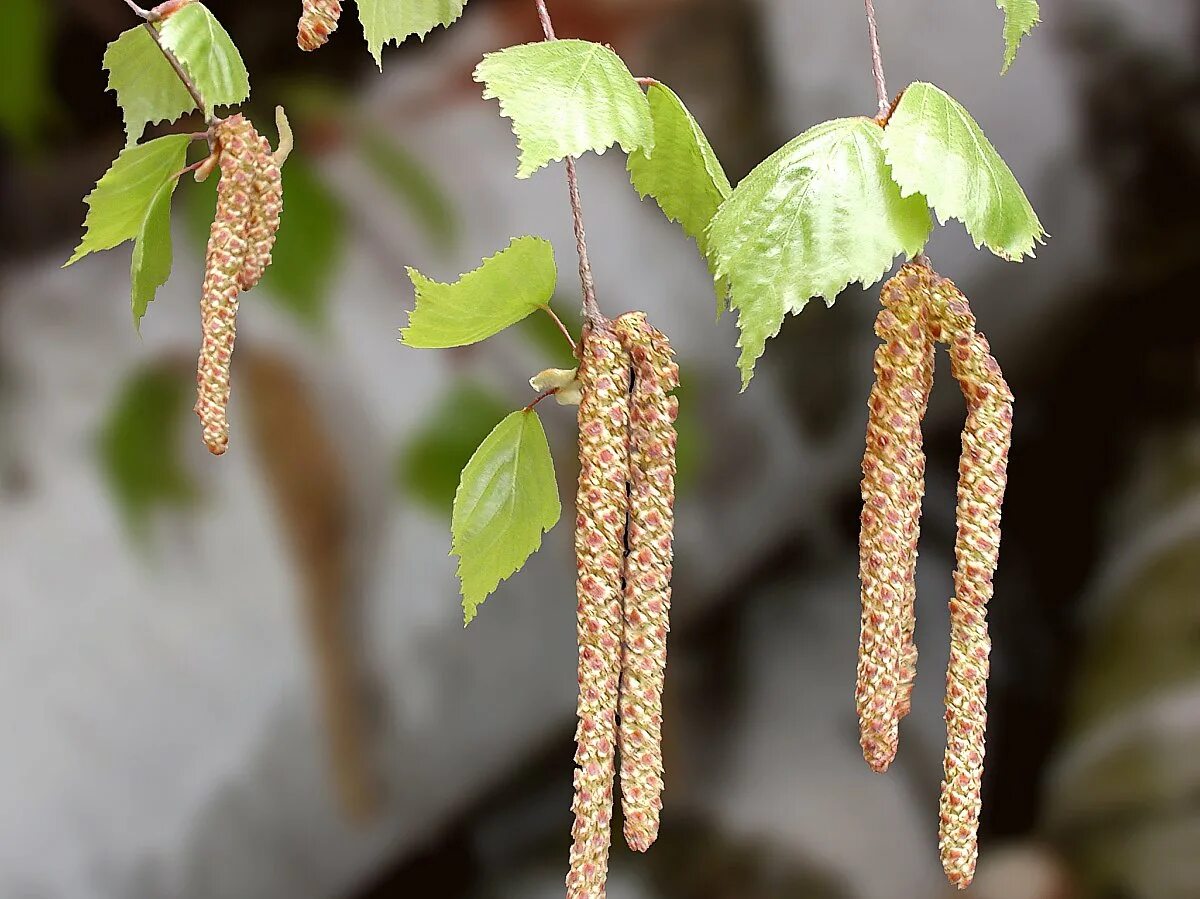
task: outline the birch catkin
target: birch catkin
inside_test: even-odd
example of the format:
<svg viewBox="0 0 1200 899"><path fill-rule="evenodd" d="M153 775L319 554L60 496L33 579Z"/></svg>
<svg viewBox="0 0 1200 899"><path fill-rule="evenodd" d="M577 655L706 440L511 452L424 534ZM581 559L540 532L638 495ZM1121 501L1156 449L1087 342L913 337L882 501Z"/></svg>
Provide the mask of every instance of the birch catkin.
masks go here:
<svg viewBox="0 0 1200 899"><path fill-rule="evenodd" d="M342 9L340 0L302 0L302 14L298 24L297 43L300 49L307 51L313 51L324 45L333 31L337 28Z"/></svg>
<svg viewBox="0 0 1200 899"><path fill-rule="evenodd" d="M240 113L218 123L213 131L214 155L220 174L216 211L209 238L201 305L203 336L197 371L198 396L194 410L201 420L205 444L214 455L222 455L227 449L229 432L227 410L230 393L230 368L236 335L236 321L240 293L255 286L269 264L282 209L282 187L280 169L286 148L273 155L268 143ZM279 110L281 137L287 129L286 120ZM212 166L210 162L199 173L202 178Z"/></svg>
<svg viewBox="0 0 1200 899"><path fill-rule="evenodd" d="M927 407L933 371L933 348L927 325L926 299L930 285L930 270L917 263L908 263L881 289L882 308L874 330L883 342L874 355L876 379L870 398L861 490L863 501L860 538L860 568L862 612L856 699L864 758L875 771L886 771L897 751L899 719L908 709L915 662L914 629L915 567L925 466L920 426Z"/></svg>
<svg viewBox="0 0 1200 899"><path fill-rule="evenodd" d="M580 462L576 530L578 621L578 724L570 869L566 882L568 899L604 899L606 887L613 795L617 711L623 637L622 578L628 499L630 356L615 334L604 326L586 329L581 343L579 377L583 393L578 413Z"/></svg>
<svg viewBox="0 0 1200 899"><path fill-rule="evenodd" d="M953 372L966 401L968 414L963 431L958 484L955 595L951 602L951 641L946 697L947 741L941 794L939 843L943 867L950 882L962 890L973 880L978 853L978 833L985 740L990 645L985 611L992 594L1000 541L1001 507L1007 481L1007 465L1012 433L1012 395L984 336L978 333L966 299L949 280L939 279L934 285L931 301L934 334L948 344Z"/></svg>
<svg viewBox="0 0 1200 899"><path fill-rule="evenodd" d="M630 503L624 592L624 647L620 700L621 787L625 839L634 851L646 851L658 836L663 789L662 700L670 606L673 545L677 400L669 394L678 387L678 369L667 337L647 323L644 313L630 313L617 320L615 327L630 351L634 375L630 405Z"/></svg>
<svg viewBox="0 0 1200 899"><path fill-rule="evenodd" d="M227 410L230 393L230 365L236 334L236 318L241 287L239 280L248 254L255 182L258 174L258 137L251 124L241 115L234 115L215 126L215 144L220 173L215 218L210 230L201 305L203 336L197 371L198 394L195 411L202 423L204 442L212 454L221 456L227 449L229 432Z"/></svg>

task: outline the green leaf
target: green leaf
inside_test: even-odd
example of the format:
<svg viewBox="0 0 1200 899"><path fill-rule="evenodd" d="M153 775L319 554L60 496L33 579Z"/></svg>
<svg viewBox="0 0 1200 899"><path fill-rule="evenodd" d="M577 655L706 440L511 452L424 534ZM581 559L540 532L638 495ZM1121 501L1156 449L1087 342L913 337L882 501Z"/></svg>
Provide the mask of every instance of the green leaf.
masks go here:
<svg viewBox="0 0 1200 899"><path fill-rule="evenodd" d="M141 138L147 124L174 120L196 108L195 103L145 26L139 26L124 32L108 46L103 59L103 67L109 72L108 89L116 92L118 105L122 108L128 144L132 145Z"/></svg>
<svg viewBox="0 0 1200 899"><path fill-rule="evenodd" d="M315 328L323 325L327 314L329 291L343 260L346 231L344 206L302 154L292 153L283 172L284 204L283 221L272 254L272 263L263 276L262 287L285 309L307 326Z"/></svg>
<svg viewBox="0 0 1200 899"><path fill-rule="evenodd" d="M484 261L480 267L451 284L435 282L410 267L408 271L416 292L416 303L408 327L401 330L401 341L408 346L418 348L445 348L469 345L490 337L525 318L533 312L548 305L554 291L557 274L551 244L542 238L521 237L512 240L508 247Z"/></svg>
<svg viewBox="0 0 1200 899"><path fill-rule="evenodd" d="M358 147L364 159L382 180L406 205L433 242L445 247L453 246L458 236L458 219L452 201L438 183L434 174L412 155L378 128L367 126L362 132Z"/></svg>
<svg viewBox="0 0 1200 899"><path fill-rule="evenodd" d="M510 414L491 432L465 466L454 502L452 518L452 554L459 557L458 575L461 581L465 624L470 624L482 603L500 583L521 568L530 555L540 547L542 535L556 525L561 513L553 464L545 432L536 411L522 410Z"/></svg>
<svg viewBox="0 0 1200 899"><path fill-rule="evenodd" d="M437 26L448 27L461 16L467 0L357 0L360 18L368 47L378 66L382 70L382 48L391 42L398 45L414 34L422 39Z"/></svg>
<svg viewBox="0 0 1200 899"><path fill-rule="evenodd" d="M923 193L943 224L952 217L963 222L977 246L985 245L999 257L1016 261L1033 253L1035 243L1042 242L1046 234L1016 178L967 111L954 99L932 84L917 82L907 88L884 133L883 143L892 174L906 196Z"/></svg>
<svg viewBox="0 0 1200 899"><path fill-rule="evenodd" d="M132 305L135 323L139 321L158 286L165 282L171 267L170 203L180 172L184 166L190 138L186 135L170 135L124 149L85 200L89 207L83 239L66 265L72 264L90 253L113 248L128 240L135 240L132 270Z"/></svg>
<svg viewBox="0 0 1200 899"><path fill-rule="evenodd" d="M525 178L552 161L578 156L590 150L601 153L618 143L627 154L639 149L649 154L655 145L654 128L647 98L623 62L612 50L598 44L580 40L557 40L517 46L486 55L474 72L474 80L485 84L484 99L499 99L501 114L512 120L521 153L517 177Z"/></svg>
<svg viewBox="0 0 1200 899"><path fill-rule="evenodd" d="M178 180L172 179L161 185L147 208L140 234L134 245L131 266L131 305L135 326L140 323L156 293L157 288L166 282L172 270L171 203Z"/></svg>
<svg viewBox="0 0 1200 899"><path fill-rule="evenodd" d="M0 132L24 151L31 151L48 118L60 110L52 92L51 47L55 23L51 6L43 0L2 0L3 19L0 25L0 83L5 87L0 92Z"/></svg>
<svg viewBox="0 0 1200 899"><path fill-rule="evenodd" d="M778 333L786 313L799 313L812 297L820 296L831 306L839 292L851 282L873 285L889 268L898 253L917 254L928 237L932 224L923 197L903 199L886 166L881 146L882 129L869 118L847 118L821 123L797 137L755 168L736 188L709 225L710 254L715 258L717 276L730 278L732 307L738 311L740 366L744 390L768 339Z"/></svg>
<svg viewBox="0 0 1200 899"><path fill-rule="evenodd" d="M496 421L505 416L511 405L479 384L459 381L439 402L433 415L402 449L397 466L397 480L409 497L442 514L451 510L461 473L476 449L491 431Z"/></svg>
<svg viewBox="0 0 1200 899"><path fill-rule="evenodd" d="M629 154L628 167L633 185L642 199L653 197L669 220L679 223L687 235L695 239L702 254L708 257L708 238L706 229L720 205L732 193L732 187L708 140L699 125L677 95L666 84L652 84L647 93L653 123L655 142L653 156L640 151ZM716 286L719 312L723 309L728 292L728 285L724 279L719 279Z"/></svg>
<svg viewBox="0 0 1200 899"><path fill-rule="evenodd" d="M1040 12L1037 0L996 0L997 6L1004 12L1005 22L1004 30L1005 50L1005 59L1002 73L1007 71L1015 59L1019 47L1024 37L1030 33L1040 21Z"/></svg>
<svg viewBox="0 0 1200 899"><path fill-rule="evenodd" d="M166 19L161 26L160 36L164 45L173 52L190 75L206 105L205 114L211 115L215 107L240 104L249 97L250 89L248 73L240 55L228 33L205 6L198 2L192 2Z"/></svg>
<svg viewBox="0 0 1200 899"><path fill-rule="evenodd" d="M173 364L155 364L134 373L123 385L98 434L97 451L103 476L119 505L134 536L142 540L147 536L148 514L158 506L185 506L194 502L198 493L183 465L179 437L191 403L188 381Z"/></svg>

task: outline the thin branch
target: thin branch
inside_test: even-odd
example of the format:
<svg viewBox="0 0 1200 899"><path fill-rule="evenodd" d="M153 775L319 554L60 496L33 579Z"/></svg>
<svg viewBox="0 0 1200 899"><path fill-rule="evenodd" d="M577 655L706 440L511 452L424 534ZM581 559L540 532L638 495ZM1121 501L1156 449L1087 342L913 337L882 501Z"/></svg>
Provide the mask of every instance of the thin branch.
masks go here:
<svg viewBox="0 0 1200 899"><path fill-rule="evenodd" d="M583 316L586 324L593 326L605 323L605 319L599 308L586 243L586 238L576 169L574 159L568 156L565 161L572 213L573 225L579 262L579 272L583 297ZM535 0L535 5L546 40L556 40L556 35L545 0Z"/></svg>
<svg viewBox="0 0 1200 899"><path fill-rule="evenodd" d="M139 6L131 0L125 0L126 5L137 15L144 20L149 21L152 19L152 12Z"/></svg>
<svg viewBox="0 0 1200 899"><path fill-rule="evenodd" d="M573 355L578 356L578 350L575 342L570 332L560 318L548 304L540 308L551 318L570 345Z"/></svg>
<svg viewBox="0 0 1200 899"><path fill-rule="evenodd" d="M890 107L889 95L887 91L877 26L876 17L873 0L864 0L867 19L871 50L873 75L877 97L879 116L886 116Z"/></svg>
<svg viewBox="0 0 1200 899"><path fill-rule="evenodd" d="M163 44L159 32L153 23L163 18L160 8L169 4L162 4L153 10L144 9L132 0L124 0L125 4L144 22L143 26L149 33L157 46L180 80L198 108L203 113L205 106L202 96L195 84L173 52Z"/></svg>
<svg viewBox="0 0 1200 899"><path fill-rule="evenodd" d="M195 84L173 52L163 44L158 30L151 21L146 21L143 26L150 34L164 56L173 69L198 108L203 113L205 106L202 96Z"/></svg>
<svg viewBox="0 0 1200 899"><path fill-rule="evenodd" d="M662 83L658 80L652 77L646 76L639 76L634 79L640 86L644 87L661 86Z"/></svg>
<svg viewBox="0 0 1200 899"><path fill-rule="evenodd" d="M559 392L560 388L550 388L538 394L531 403L524 407L522 411L529 413L531 411L541 402L547 398L556 394Z"/></svg>

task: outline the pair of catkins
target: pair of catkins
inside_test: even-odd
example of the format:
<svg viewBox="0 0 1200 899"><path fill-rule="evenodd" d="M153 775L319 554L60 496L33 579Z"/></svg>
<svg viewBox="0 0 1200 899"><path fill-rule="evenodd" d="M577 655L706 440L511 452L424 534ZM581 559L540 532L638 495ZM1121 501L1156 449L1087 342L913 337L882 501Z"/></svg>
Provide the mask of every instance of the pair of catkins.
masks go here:
<svg viewBox="0 0 1200 899"><path fill-rule="evenodd" d="M196 169L196 180L204 180L216 167L220 170L215 217L210 229L201 302L202 340L197 373L197 399L194 410L201 420L204 442L211 453L221 456L227 449L229 437L227 410L231 390L230 373L240 294L256 286L270 262L283 204L281 167L290 149L290 133L283 112L279 109L280 148L274 152L248 119L238 113L214 124L211 129L212 154Z"/></svg>
<svg viewBox="0 0 1200 899"><path fill-rule="evenodd" d="M945 703L947 737L940 805L939 849L948 881L962 889L971 883L977 862L990 646L986 618L999 551L1001 506L1005 490L1012 424L1012 395L984 336L978 333L967 301L953 283L935 273L923 257L904 266L883 288L875 332L883 341L874 358L876 381L871 394L863 469L860 556L862 612L856 696L863 756L874 771L885 772L897 753L899 721L910 711L917 656L915 641L915 572L925 471L921 429L933 381L936 344L948 346L952 372L968 405L958 474L955 594L950 602L951 640Z"/></svg>
<svg viewBox="0 0 1200 899"><path fill-rule="evenodd" d="M606 889L616 758L619 749L624 834L629 847L645 852L658 836L663 787L662 704L672 575L677 401L671 394L678 385L678 371L668 339L637 312L585 327L579 354L579 474L575 539L577 561L578 715L573 838L567 882L568 899L602 899Z"/></svg>

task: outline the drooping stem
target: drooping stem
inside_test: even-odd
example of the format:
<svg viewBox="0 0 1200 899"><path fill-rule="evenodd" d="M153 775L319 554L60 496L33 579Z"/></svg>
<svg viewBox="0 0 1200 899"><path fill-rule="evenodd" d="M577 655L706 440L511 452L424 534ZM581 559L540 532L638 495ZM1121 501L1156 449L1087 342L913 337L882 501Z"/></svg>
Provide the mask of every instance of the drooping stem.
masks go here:
<svg viewBox="0 0 1200 899"><path fill-rule="evenodd" d="M871 51L873 75L877 97L879 114L884 117L889 110L890 102L885 79L882 56L880 47L876 17L873 0L864 0L867 19Z"/></svg>
<svg viewBox="0 0 1200 899"><path fill-rule="evenodd" d="M159 32L154 23L163 17L155 10L148 10L141 7L132 0L124 0L127 6L144 21L143 27L147 30L163 55L174 71L198 108L203 113L205 106L202 96L194 82L173 52L163 44Z"/></svg>
<svg viewBox="0 0 1200 899"><path fill-rule="evenodd" d="M551 307L547 305L542 307L543 311L549 316L567 341L571 348L573 355L578 355L578 350L575 341L567 327Z"/></svg>
<svg viewBox="0 0 1200 899"><path fill-rule="evenodd" d="M573 157L568 156L565 161L572 213L574 231L579 262L579 272L582 290L584 321L590 325L602 324L605 320L599 308L589 259L575 162ZM535 5L546 40L555 40L556 36L550 15L544 0L535 0Z"/></svg>

